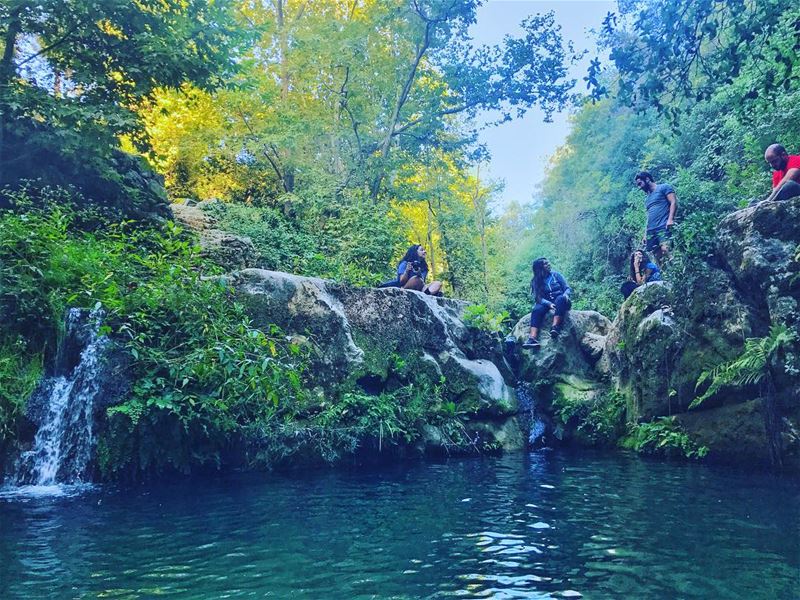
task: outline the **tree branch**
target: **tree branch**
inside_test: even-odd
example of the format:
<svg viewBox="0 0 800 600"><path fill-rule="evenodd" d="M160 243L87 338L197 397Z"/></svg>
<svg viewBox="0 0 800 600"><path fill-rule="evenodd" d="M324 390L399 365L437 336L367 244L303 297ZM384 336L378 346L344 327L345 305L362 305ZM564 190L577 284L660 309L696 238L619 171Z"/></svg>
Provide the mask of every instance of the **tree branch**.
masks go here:
<svg viewBox="0 0 800 600"><path fill-rule="evenodd" d="M50 51L64 43L77 31L81 24L82 23L77 24L57 41L41 49L37 52L18 63L17 68L31 61L37 57Z"/></svg>
<svg viewBox="0 0 800 600"><path fill-rule="evenodd" d="M288 192L285 183L284 178L277 164L269 154L267 144L262 145L262 152L275 172L285 192ZM246 116L240 107L237 107L237 111L251 136L256 140L258 136L255 133Z"/></svg>

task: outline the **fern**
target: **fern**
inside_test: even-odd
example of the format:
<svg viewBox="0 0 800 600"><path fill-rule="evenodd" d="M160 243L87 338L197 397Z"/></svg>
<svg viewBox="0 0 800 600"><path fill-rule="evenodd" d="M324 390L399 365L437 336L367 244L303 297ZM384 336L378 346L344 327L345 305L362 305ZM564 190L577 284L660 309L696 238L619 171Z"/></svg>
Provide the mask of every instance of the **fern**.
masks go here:
<svg viewBox="0 0 800 600"><path fill-rule="evenodd" d="M689 405L690 409L697 407L720 390L723 386L745 386L758 384L771 377L771 371L782 351L786 350L798 341L798 333L783 324L776 324L771 327L769 335L763 338L750 338L746 340L744 351L739 357L708 370L702 372L696 383L696 390L710 380L710 384L707 390Z"/></svg>

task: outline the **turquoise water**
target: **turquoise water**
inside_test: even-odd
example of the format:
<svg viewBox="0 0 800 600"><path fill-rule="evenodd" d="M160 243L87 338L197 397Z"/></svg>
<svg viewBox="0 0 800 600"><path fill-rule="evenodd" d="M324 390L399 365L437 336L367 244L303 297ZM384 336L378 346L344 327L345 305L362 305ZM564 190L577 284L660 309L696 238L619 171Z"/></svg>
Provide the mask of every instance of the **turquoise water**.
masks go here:
<svg viewBox="0 0 800 600"><path fill-rule="evenodd" d="M238 475L125 490L101 488L61 498L11 495L0 496L0 598L316 598L638 598L788 599L800 597L800 488L796 481L702 465L645 461L634 456L540 452L495 458L279 475Z"/></svg>

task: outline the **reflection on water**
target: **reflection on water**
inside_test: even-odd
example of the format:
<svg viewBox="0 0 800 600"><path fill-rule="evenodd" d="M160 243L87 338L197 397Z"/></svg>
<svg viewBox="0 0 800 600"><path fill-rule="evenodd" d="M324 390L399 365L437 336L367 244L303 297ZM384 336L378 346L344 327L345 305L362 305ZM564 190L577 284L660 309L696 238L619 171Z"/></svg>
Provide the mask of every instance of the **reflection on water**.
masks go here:
<svg viewBox="0 0 800 600"><path fill-rule="evenodd" d="M131 492L94 488L75 498L0 497L0 598L141 598L163 595L179 598L265 597L280 598L663 598L790 599L800 590L800 507L797 482L691 464L663 464L627 456L571 455L544 451L501 458L399 466L379 470L329 471L288 475L238 475L211 481L184 482Z"/></svg>

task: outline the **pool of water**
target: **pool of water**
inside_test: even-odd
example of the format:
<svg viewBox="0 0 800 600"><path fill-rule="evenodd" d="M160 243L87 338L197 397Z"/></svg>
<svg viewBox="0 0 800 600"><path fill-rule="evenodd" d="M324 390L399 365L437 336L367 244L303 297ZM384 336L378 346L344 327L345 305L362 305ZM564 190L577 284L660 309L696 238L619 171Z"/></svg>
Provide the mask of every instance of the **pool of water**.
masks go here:
<svg viewBox="0 0 800 600"><path fill-rule="evenodd" d="M797 481L703 465L649 461L629 455L546 452L375 468L264 475L241 474L124 490L99 487L62 494L5 492L0 498L0 598L241 598L245 597L338 599L367 598L622 598L794 599L800 597L800 488Z"/></svg>

